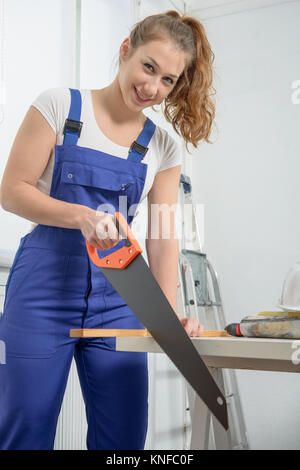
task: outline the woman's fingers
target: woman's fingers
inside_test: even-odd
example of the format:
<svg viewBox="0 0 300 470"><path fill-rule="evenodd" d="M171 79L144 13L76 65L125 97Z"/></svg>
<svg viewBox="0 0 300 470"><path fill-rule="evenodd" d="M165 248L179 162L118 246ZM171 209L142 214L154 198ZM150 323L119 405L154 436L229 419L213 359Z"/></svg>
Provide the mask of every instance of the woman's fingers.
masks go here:
<svg viewBox="0 0 300 470"><path fill-rule="evenodd" d="M123 238L118 231L116 226L114 222L114 216L111 214L103 212L96 210L98 211L92 211L87 213L85 217L81 220L81 224L80 228L83 235L86 240L92 245L98 249L103 249L101 250L109 249L116 245Z"/></svg>
<svg viewBox="0 0 300 470"><path fill-rule="evenodd" d="M97 224L95 229L97 237L97 243L100 249L107 249L111 248L117 244L122 238L117 229L113 221L113 216L110 214L105 214Z"/></svg>
<svg viewBox="0 0 300 470"><path fill-rule="evenodd" d="M203 333L204 329L203 325L201 324L199 324L197 334L197 336L199 336Z"/></svg>
<svg viewBox="0 0 300 470"><path fill-rule="evenodd" d="M204 329L203 325L199 323L199 321L195 318L185 318L181 319L181 322L188 335L192 337L197 337L201 335Z"/></svg>

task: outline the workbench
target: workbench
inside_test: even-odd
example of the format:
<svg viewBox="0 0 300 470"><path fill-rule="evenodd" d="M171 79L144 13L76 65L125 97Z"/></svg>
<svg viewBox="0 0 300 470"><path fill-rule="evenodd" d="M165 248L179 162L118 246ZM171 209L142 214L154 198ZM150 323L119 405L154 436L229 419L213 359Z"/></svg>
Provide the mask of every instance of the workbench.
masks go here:
<svg viewBox="0 0 300 470"><path fill-rule="evenodd" d="M224 391L221 369L243 369L269 371L294 372L300 372L300 352L300 340L259 338L215 337L191 338L191 340L220 387ZM192 422L191 449L207 449L210 415L210 411L196 394L193 410ZM116 337L116 349L120 351L129 351L155 353L164 353L153 337ZM215 444L217 449L230 449L230 428L227 432L213 416Z"/></svg>

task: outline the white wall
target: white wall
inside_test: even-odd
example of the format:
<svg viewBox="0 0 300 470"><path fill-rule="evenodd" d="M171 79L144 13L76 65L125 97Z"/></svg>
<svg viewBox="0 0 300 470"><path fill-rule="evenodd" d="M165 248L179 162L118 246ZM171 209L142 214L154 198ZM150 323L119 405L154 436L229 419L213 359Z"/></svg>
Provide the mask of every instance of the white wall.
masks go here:
<svg viewBox="0 0 300 470"><path fill-rule="evenodd" d="M39 93L48 88L59 86L74 86L74 67L75 57L74 52L75 0L54 0L50 2L37 0L12 0L4 2L4 55L2 76L4 80L5 97L4 110L4 119L0 126L0 178L2 178L7 159L17 131L30 105ZM0 249L16 250L20 237L27 233L30 228L30 222L0 208Z"/></svg>
<svg viewBox="0 0 300 470"><path fill-rule="evenodd" d="M131 15L130 0L114 0L112 3L105 0L82 0L82 18L81 39L82 43L81 54L81 70L80 83L82 88L98 89L108 85L114 79L117 72L119 49L121 43L129 34L131 23Z"/></svg>
<svg viewBox="0 0 300 470"><path fill-rule="evenodd" d="M205 206L205 250L219 275L227 319L228 323L240 321L244 316L255 315L264 310L276 310L286 272L300 258L299 241L300 237L299 186L300 163L299 159L300 145L299 138L300 104L293 104L291 97L293 92L292 83L300 78L300 1L209 19L203 22L215 55L218 133L214 133L214 145L203 144L193 153L191 174L195 201ZM250 444L253 449L300 449L299 426L300 421L299 378L296 374L269 372L238 371L237 375L244 409Z"/></svg>

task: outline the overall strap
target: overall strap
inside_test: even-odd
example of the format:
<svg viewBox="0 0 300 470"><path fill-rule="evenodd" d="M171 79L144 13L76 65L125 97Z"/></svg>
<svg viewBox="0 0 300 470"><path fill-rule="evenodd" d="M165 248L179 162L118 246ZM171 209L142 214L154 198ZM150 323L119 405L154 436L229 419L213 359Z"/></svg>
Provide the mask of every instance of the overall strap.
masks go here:
<svg viewBox="0 0 300 470"><path fill-rule="evenodd" d="M156 129L156 125L147 117L147 119L143 129L139 136L137 140L133 142L129 150L128 159L132 161L139 162L143 159L147 152L149 143Z"/></svg>
<svg viewBox="0 0 300 470"><path fill-rule="evenodd" d="M81 133L83 123L80 120L81 115L82 99L81 94L79 90L70 88L71 97L71 101L68 118L66 119L63 132L64 138L63 145L76 145Z"/></svg>

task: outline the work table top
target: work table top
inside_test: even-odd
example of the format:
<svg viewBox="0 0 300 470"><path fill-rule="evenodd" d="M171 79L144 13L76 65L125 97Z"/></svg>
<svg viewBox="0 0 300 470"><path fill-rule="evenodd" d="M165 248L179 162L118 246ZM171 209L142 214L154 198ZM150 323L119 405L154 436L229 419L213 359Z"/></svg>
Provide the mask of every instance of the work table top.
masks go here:
<svg viewBox="0 0 300 470"><path fill-rule="evenodd" d="M300 372L300 340L288 339L258 338L234 337L206 337L192 338L190 339L206 364L211 367L280 371L291 372ZM163 353L163 351L157 343L152 337L116 337L116 349L123 351L130 351L154 353Z"/></svg>

